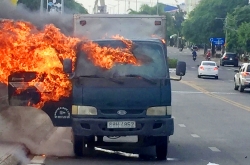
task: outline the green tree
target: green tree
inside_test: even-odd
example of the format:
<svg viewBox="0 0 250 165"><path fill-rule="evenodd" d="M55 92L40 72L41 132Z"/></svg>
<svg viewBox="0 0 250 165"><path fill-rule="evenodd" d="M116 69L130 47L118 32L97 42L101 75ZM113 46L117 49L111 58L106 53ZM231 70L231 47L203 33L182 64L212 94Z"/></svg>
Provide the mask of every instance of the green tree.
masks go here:
<svg viewBox="0 0 250 165"><path fill-rule="evenodd" d="M224 23L222 20L216 19L216 17L223 18L227 17L227 13L232 13L237 6L241 7L248 4L248 0L201 0L201 1L197 7L188 15L188 19L184 21L182 31L186 39L192 42L197 43L209 43L209 38L214 37L224 37L225 35L224 27Z"/></svg>
<svg viewBox="0 0 250 165"><path fill-rule="evenodd" d="M234 14L228 14L227 17L227 25L225 30L227 30L226 41L226 49L229 51L233 51L231 52L238 51L240 49L241 49L239 44L238 43L238 35L236 29L237 29L236 26L236 21L234 16L232 15Z"/></svg>
<svg viewBox="0 0 250 165"><path fill-rule="evenodd" d="M146 4L142 4L139 9L139 11L131 10L133 9L128 9L130 15L131 14L141 14L156 15L157 13L157 6L155 5L156 6L150 7L150 6ZM164 9L165 5L161 3L159 3L158 6L158 11L159 15L165 15Z"/></svg>
<svg viewBox="0 0 250 165"><path fill-rule="evenodd" d="M68 11L72 11L76 13L76 12L79 13L86 13L84 14L88 13L86 9L80 4L74 0L65 0L64 3L66 11L66 12ZM30 10L32 11L36 11L40 9L40 4L41 0L18 0L18 4L22 4ZM44 0L44 7L45 9L47 5L47 1L45 0ZM60 2L60 0L56 0L59 2Z"/></svg>
<svg viewBox="0 0 250 165"><path fill-rule="evenodd" d="M238 40L239 44L241 44L244 50L244 51L249 52L250 52L250 23L243 23L239 26L238 31Z"/></svg>
<svg viewBox="0 0 250 165"><path fill-rule="evenodd" d="M227 50L232 51L240 52L242 48L242 44L243 43L239 42L239 37L237 31L237 30L244 22L249 23L250 21L249 14L250 16L250 6L248 5L244 5L246 6L240 7L235 8L234 12L228 14L227 17L227 37L226 35L227 41Z"/></svg>
<svg viewBox="0 0 250 165"><path fill-rule="evenodd" d="M166 23L167 29L166 27L167 33L166 31L167 36L165 36L169 39L171 35L181 33L181 29L182 27L181 25L184 20L185 12L184 12L179 8L180 9L176 12L172 14L164 11L165 6L166 5L162 3L158 3L158 11L159 15L165 15L166 17ZM127 10L129 11L129 14L141 14L156 15L157 13L157 6L150 7L150 6L146 4L142 4L139 10L140 11L136 11L131 9Z"/></svg>

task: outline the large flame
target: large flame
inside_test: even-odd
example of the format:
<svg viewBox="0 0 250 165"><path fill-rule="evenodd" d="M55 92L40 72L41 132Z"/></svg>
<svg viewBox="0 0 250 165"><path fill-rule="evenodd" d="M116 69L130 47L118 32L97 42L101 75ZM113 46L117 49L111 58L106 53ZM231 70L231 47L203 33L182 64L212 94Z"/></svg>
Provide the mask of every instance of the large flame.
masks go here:
<svg viewBox="0 0 250 165"><path fill-rule="evenodd" d="M63 96L65 97L69 96L72 88L70 81L64 73L62 69L63 67L60 59L69 58L74 62L76 61L76 46L82 40L78 38L68 37L61 33L60 30L53 25L47 25L43 30L39 30L30 23L21 21L3 20L0 23L0 82L7 84L8 82L8 77L12 72L21 71L35 71L39 73L37 80L40 76L46 75L44 80L43 87L50 93L42 93L41 103L32 106L39 108L43 106L45 102L50 100L57 101ZM121 39L128 47L124 49L120 48L115 49L108 47L101 47L95 43L86 40L82 45L82 50L84 50L89 58L95 65L109 70L116 63L128 63L137 65L138 62L131 52L132 42L118 36L114 37ZM33 85L31 81L31 85Z"/></svg>

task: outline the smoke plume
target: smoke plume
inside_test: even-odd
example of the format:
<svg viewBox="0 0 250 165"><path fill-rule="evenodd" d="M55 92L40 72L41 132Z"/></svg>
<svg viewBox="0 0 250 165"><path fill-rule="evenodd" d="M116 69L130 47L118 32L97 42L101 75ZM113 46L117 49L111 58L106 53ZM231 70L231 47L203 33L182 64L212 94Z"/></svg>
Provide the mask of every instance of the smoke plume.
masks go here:
<svg viewBox="0 0 250 165"><path fill-rule="evenodd" d="M27 9L24 5L20 4L18 6L14 6L7 0L0 0L0 18L5 19L21 20L30 22L39 28L43 28L45 24L53 24L58 28L62 30L60 31L67 35L71 35L73 30L73 15L71 14L56 14L40 13L39 11L35 12L32 12Z"/></svg>

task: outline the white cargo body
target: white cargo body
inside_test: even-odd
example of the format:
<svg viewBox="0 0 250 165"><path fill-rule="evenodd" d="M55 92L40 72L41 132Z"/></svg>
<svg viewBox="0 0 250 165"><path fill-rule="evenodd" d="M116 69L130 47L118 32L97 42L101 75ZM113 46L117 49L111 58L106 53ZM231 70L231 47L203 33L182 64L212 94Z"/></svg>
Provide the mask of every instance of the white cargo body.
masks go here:
<svg viewBox="0 0 250 165"><path fill-rule="evenodd" d="M74 36L80 37L84 37L91 40L100 39L110 38L115 35L119 35L129 39L147 39L156 38L165 39L166 27L166 18L163 16L153 15L131 15L125 14L127 15L115 14L74 14Z"/></svg>

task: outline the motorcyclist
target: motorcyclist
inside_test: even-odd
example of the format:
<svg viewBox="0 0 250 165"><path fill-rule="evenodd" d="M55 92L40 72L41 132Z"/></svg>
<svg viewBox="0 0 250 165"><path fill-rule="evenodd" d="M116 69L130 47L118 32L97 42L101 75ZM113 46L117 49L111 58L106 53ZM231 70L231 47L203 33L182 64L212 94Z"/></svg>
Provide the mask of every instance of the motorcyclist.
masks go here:
<svg viewBox="0 0 250 165"><path fill-rule="evenodd" d="M209 49L206 54L206 59L208 60L210 56L211 59L211 51Z"/></svg>
<svg viewBox="0 0 250 165"><path fill-rule="evenodd" d="M192 53L193 57L193 61L195 61L197 56L197 54L195 50L194 49Z"/></svg>
<svg viewBox="0 0 250 165"><path fill-rule="evenodd" d="M193 50L192 54L194 59L195 58L197 57L197 54L195 50Z"/></svg>

